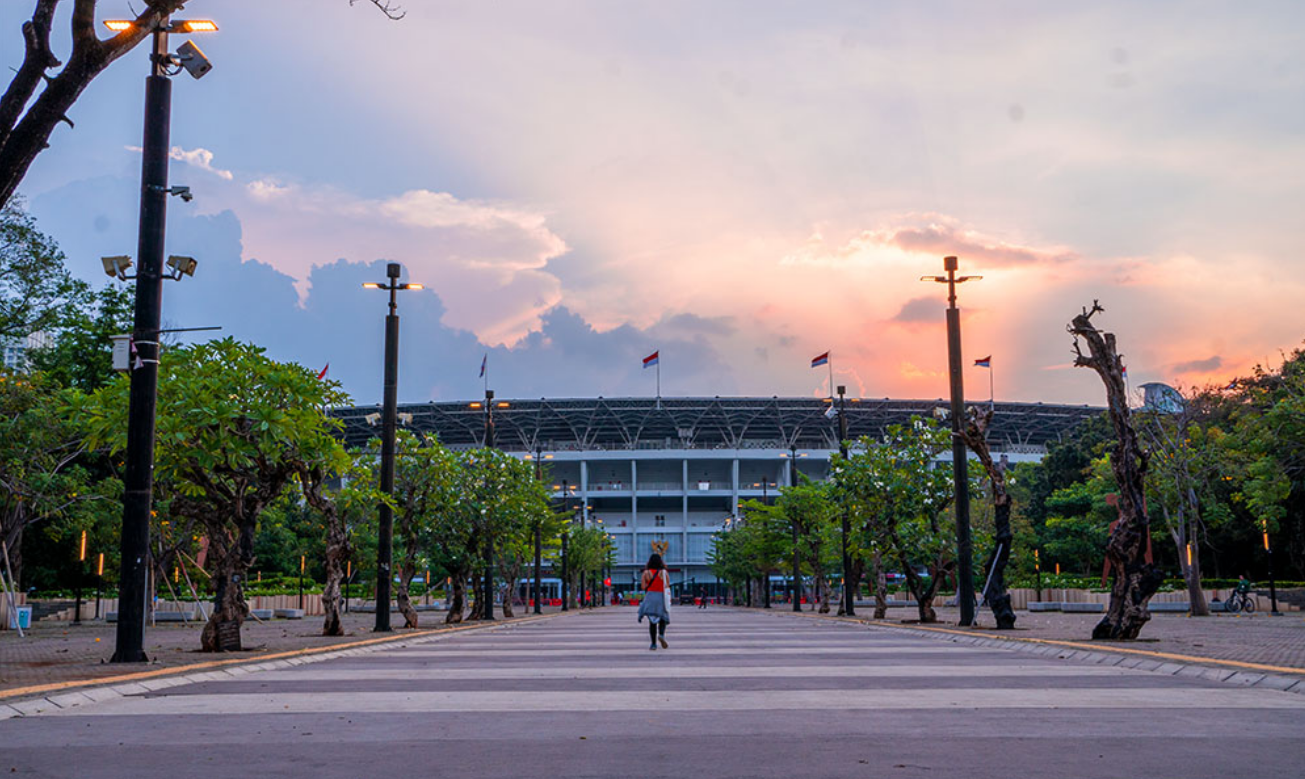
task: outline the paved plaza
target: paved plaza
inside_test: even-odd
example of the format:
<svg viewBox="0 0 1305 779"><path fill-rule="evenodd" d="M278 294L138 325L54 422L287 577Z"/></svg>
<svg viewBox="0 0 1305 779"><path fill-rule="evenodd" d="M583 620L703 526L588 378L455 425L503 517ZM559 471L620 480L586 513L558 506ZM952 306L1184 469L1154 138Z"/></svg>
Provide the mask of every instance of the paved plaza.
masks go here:
<svg viewBox="0 0 1305 779"><path fill-rule="evenodd" d="M1305 760L1305 695L952 644L898 630L744 610L675 610L669 650L651 651L632 608L611 609L423 638L422 642L291 667L236 673L60 709L51 705L0 722L0 774L55 777L228 776L643 777L1118 777L1122 776L1297 777Z"/></svg>

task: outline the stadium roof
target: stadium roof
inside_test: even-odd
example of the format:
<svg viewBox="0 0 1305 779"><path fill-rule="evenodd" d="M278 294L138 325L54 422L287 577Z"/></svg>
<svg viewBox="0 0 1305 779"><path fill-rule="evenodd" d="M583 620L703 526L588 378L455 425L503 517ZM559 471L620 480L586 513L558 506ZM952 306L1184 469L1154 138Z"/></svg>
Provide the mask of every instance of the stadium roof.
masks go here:
<svg viewBox="0 0 1305 779"><path fill-rule="evenodd" d="M826 415L831 401L819 398L595 398L582 399L494 400L495 446L508 451L570 451L660 449L754 449L771 448L834 449L838 445L836 420ZM997 403L989 437L994 449L1005 451L1042 451L1048 443L1059 440L1082 421L1105 411L1101 407L1036 403ZM443 444L457 448L482 446L485 432L484 401L401 404L398 408L402 428L436 436ZM942 400L857 399L847 399L848 438L881 437L887 426L908 421L912 415L928 416L948 404ZM380 405L339 409L333 413L343 420L346 444L359 447L380 434Z"/></svg>

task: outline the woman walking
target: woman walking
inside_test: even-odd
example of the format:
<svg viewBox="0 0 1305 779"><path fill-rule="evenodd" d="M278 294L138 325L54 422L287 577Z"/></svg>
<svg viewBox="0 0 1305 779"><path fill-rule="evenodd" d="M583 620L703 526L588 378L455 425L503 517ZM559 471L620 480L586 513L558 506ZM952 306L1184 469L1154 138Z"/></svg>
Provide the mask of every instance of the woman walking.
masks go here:
<svg viewBox="0 0 1305 779"><path fill-rule="evenodd" d="M670 620L669 613L669 577L660 554L652 553L642 576L642 587L645 592L638 611L638 619L641 623L645 616L649 619L650 650L655 651L659 641L663 649L669 648L665 635L665 629Z"/></svg>

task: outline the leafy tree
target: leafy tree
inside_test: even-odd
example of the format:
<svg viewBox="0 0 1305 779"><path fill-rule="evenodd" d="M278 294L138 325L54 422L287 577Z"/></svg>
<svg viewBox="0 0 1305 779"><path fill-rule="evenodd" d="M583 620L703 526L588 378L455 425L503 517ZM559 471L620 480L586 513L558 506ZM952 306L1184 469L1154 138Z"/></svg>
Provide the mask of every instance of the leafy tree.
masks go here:
<svg viewBox="0 0 1305 779"><path fill-rule="evenodd" d="M870 517L870 532L876 541L883 544L901 567L908 587L917 600L920 621L935 622L937 618L932 603L941 582L952 574L956 563L954 551L954 520L948 510L952 500L952 486L949 470L937 466L936 457L950 447L950 433L931 420L913 417L908 425L891 425L880 442L864 437L858 440L846 460L837 456L834 461L835 481Z"/></svg>
<svg viewBox="0 0 1305 779"><path fill-rule="evenodd" d="M20 202L10 202L0 207L0 340L15 339L52 328L57 324L63 311L85 293L86 285L70 276L64 264L64 256L53 240L38 231L34 221L23 209Z"/></svg>
<svg viewBox="0 0 1305 779"><path fill-rule="evenodd" d="M348 402L336 383L319 381L311 370L295 364L278 363L266 357L261 348L227 339L170 350L164 354L160 370L157 416L156 479L172 492L171 514L196 520L204 529L208 542L208 562L215 591L215 608L201 637L203 651L239 649L239 629L248 612L243 595L244 580L255 559L253 543L259 516L304 469L343 472L349 461L334 433L340 424L323 413L324 408ZM91 440L117 452L125 447L129 381L125 376L78 400L77 413L87 421Z"/></svg>
<svg viewBox="0 0 1305 779"><path fill-rule="evenodd" d="M8 566L16 582L23 582L22 540L25 530L38 523L57 519L70 525L50 529L50 535L57 540L68 527L75 531L93 524L93 518L84 512L92 510L85 505L102 497L79 462L85 451L82 430L72 421L78 417L68 413L57 387L42 374L22 375L0 368L0 537L8 553Z"/></svg>
<svg viewBox="0 0 1305 779"><path fill-rule="evenodd" d="M108 285L98 291L79 295L46 330L48 337L45 345L29 352L32 369L40 371L62 386L92 392L113 378L111 335L131 333L133 316L134 296L130 288Z"/></svg>

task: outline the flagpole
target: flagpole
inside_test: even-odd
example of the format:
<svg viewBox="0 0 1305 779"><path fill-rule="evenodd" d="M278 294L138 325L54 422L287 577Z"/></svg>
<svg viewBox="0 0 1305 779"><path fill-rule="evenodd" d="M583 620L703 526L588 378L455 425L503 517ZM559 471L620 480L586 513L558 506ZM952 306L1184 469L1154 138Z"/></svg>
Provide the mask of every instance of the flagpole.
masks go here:
<svg viewBox="0 0 1305 779"><path fill-rule="evenodd" d="M656 366L656 398L657 402L656 405L659 410L660 406L660 357L658 353L658 358Z"/></svg>
<svg viewBox="0 0 1305 779"><path fill-rule="evenodd" d="M989 366L990 378L990 408L995 414L995 388L994 369L990 362Z"/></svg>
<svg viewBox="0 0 1305 779"><path fill-rule="evenodd" d="M829 372L829 387L831 402L833 397L834 391L832 364L832 351L827 359L827 364Z"/></svg>

